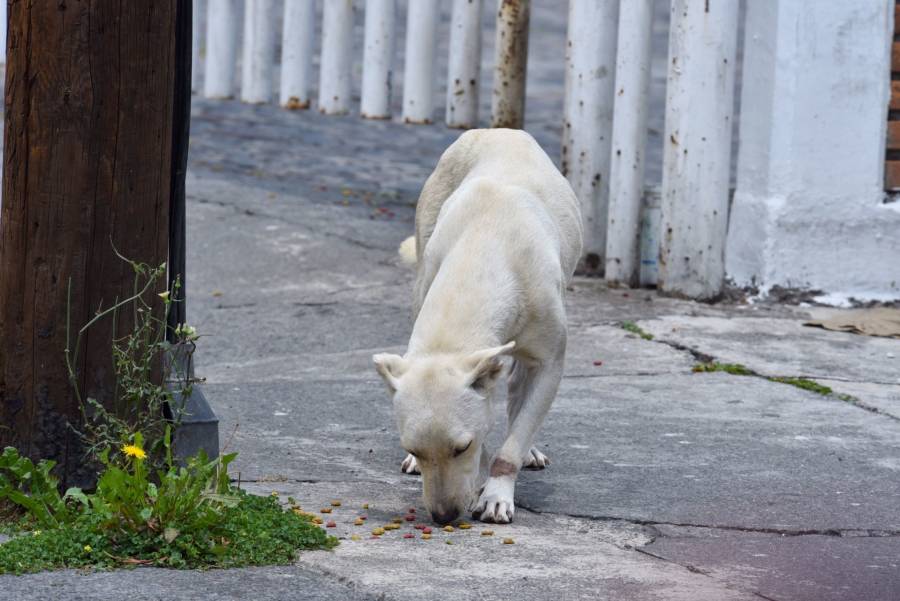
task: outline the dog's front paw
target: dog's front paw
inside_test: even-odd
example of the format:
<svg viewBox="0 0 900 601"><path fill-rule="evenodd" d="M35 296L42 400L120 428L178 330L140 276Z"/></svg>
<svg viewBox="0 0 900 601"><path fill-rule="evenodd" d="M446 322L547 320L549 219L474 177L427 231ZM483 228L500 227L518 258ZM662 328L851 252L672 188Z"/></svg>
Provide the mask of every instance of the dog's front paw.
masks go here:
<svg viewBox="0 0 900 601"><path fill-rule="evenodd" d="M525 468L538 470L543 469L551 464L549 457L540 452L536 447L531 447L530 451L527 454L523 463L523 467Z"/></svg>
<svg viewBox="0 0 900 601"><path fill-rule="evenodd" d="M408 454L401 464L401 472L408 474L421 474L416 459L412 454Z"/></svg>
<svg viewBox="0 0 900 601"><path fill-rule="evenodd" d="M513 520L515 509L513 497L514 489L514 480L508 477L496 478L491 477L488 481L473 510L473 516L483 522L508 523Z"/></svg>

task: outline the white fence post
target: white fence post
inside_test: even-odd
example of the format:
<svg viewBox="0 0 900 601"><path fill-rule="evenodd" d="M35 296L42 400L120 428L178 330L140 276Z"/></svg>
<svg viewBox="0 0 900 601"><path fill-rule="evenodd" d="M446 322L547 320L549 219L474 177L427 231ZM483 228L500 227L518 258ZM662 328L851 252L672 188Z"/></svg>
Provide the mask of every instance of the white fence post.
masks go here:
<svg viewBox="0 0 900 601"><path fill-rule="evenodd" d="M200 89L200 84L201 80L200 75L202 50L204 46L202 24L205 13L205 0L194 0L192 14L192 60L191 83L191 91L197 93ZM5 40L5 13L2 18L4 23L3 32L3 40Z"/></svg>
<svg viewBox="0 0 900 601"><path fill-rule="evenodd" d="M319 92L319 111L328 114L344 114L349 111L351 98L351 74L353 42L352 35L354 16L353 0L325 0L324 5L322 27L322 44Z"/></svg>
<svg viewBox="0 0 900 601"><path fill-rule="evenodd" d="M491 127L523 128L524 122L527 60L530 11L530 0L498 0L498 9L496 27L495 58L491 112Z"/></svg>
<svg viewBox="0 0 900 601"><path fill-rule="evenodd" d="M315 27L315 0L285 0L282 42L282 57L280 91L280 104L287 109L305 109L309 107L311 98L310 89L312 78L312 62L314 49Z"/></svg>
<svg viewBox="0 0 900 601"><path fill-rule="evenodd" d="M275 0L247 0L245 5L242 74L241 100L248 103L265 103L271 101L273 93L273 75L275 55Z"/></svg>
<svg viewBox="0 0 900 601"><path fill-rule="evenodd" d="M454 0L450 28L446 113L445 120L448 127L457 128L472 128L478 126L478 111L481 53L481 24L482 0Z"/></svg>
<svg viewBox="0 0 900 601"><path fill-rule="evenodd" d="M208 98L231 98L234 93L234 78L236 66L238 25L236 0L208 0L207 25L206 65L204 83L204 95Z"/></svg>
<svg viewBox="0 0 900 601"><path fill-rule="evenodd" d="M729 203L729 187L735 66L739 5L738 1L672 0L671 14L663 172L662 225L659 272L660 287L664 292L696 299L712 299L720 294L724 280L724 249Z"/></svg>
<svg viewBox="0 0 900 601"><path fill-rule="evenodd" d="M365 22L361 106L360 111L363 118L384 119L391 117L390 103L392 84L392 69L394 53L395 19L395 0L367 0L365 7Z"/></svg>
<svg viewBox="0 0 900 601"><path fill-rule="evenodd" d="M584 255L578 271L585 273L601 274L605 263L610 154L614 95L614 80L619 2L615 0L570 0L569 7L565 73L564 122L562 152L562 171L567 177L581 203L584 225Z"/></svg>
<svg viewBox="0 0 900 601"><path fill-rule="evenodd" d="M605 278L610 282L620 282L633 287L639 285L641 209L644 192L644 157L647 134L647 111L651 64L651 44L653 0L627 0L620 5L616 55L615 86L609 177L610 184L605 261Z"/></svg>
<svg viewBox="0 0 900 601"><path fill-rule="evenodd" d="M403 120L408 123L431 123L433 116L434 64L438 22L440 13L438 0L413 0L408 3L406 36L403 101Z"/></svg>

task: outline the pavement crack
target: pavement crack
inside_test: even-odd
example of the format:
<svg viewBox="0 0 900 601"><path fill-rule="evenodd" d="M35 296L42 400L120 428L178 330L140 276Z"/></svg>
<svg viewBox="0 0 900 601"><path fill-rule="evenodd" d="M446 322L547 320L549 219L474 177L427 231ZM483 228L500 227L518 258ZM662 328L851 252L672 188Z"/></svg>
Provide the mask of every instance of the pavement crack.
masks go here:
<svg viewBox="0 0 900 601"><path fill-rule="evenodd" d="M587 514L565 513L542 511L526 505L517 500L517 507L536 514L555 515L601 522L620 522L652 528L663 526L739 532L746 533L771 534L787 537L802 536L822 536L852 538L873 538L900 537L900 530L876 529L829 528L819 529L801 529L739 526L722 524L705 524L686 522L676 522L640 519L615 516L602 516ZM657 531L657 537L664 537L668 535Z"/></svg>
<svg viewBox="0 0 900 601"><path fill-rule="evenodd" d="M797 386L791 381L806 380L812 381L833 379L842 381L855 382L854 380L812 375L792 375L788 376L780 375L765 375L740 365L745 372L738 375L746 377L753 377L779 383ZM871 405L852 395L835 393L829 387L826 394L818 393L822 397L841 401L862 410L888 418L895 421L900 421L900 417ZM716 357L674 341L653 338L649 341L666 345L672 348L689 353L700 363L707 364L717 363Z"/></svg>

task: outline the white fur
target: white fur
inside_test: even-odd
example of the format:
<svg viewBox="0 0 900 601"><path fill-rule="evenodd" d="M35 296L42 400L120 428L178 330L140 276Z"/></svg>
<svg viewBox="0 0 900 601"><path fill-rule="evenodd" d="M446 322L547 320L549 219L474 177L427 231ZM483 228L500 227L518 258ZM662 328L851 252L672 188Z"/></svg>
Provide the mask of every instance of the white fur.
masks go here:
<svg viewBox="0 0 900 601"><path fill-rule="evenodd" d="M463 510L471 509L484 521L507 522L513 519L515 475L522 466L542 468L550 461L531 444L554 398L562 375L566 343L564 293L582 251L580 208L571 187L531 136L517 129L469 130L447 149L424 187L417 206L415 245L405 241L400 253L408 257L415 249L417 269L413 303L415 323L405 356L377 354L373 361L391 391L402 445L411 453L402 466L404 472L422 471L425 504L437 521L450 521ZM507 438L491 458L482 446L491 427L490 397L502 371L504 354L513 356L509 390ZM488 477L489 466L498 466L496 475Z"/></svg>

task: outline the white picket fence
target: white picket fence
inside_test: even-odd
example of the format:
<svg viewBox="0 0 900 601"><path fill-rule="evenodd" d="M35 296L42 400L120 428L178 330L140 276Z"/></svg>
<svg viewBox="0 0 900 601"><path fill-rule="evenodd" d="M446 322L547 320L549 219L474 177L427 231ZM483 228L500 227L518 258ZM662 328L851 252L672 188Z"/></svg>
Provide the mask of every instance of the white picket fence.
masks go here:
<svg viewBox="0 0 900 601"><path fill-rule="evenodd" d="M629 285L657 283L655 272L641 269L641 258L658 254L658 284L669 293L703 299L717 296L724 282L724 248L728 213L733 101L739 0L671 0L671 11L662 194L658 218L645 210L644 167L653 0L569 0L565 77L561 166L581 201L585 220L585 267L605 272L607 280ZM195 0L194 89L200 93L200 39L205 35L205 64L202 94L210 99L234 97L237 58L239 2L245 2L240 99L248 103L273 102L276 36L281 35L282 49L279 103L288 110L312 106L313 55L316 12L315 0L284 0L283 31L276 31L275 0ZM497 20L490 125L521 128L523 124L530 0L493 0ZM478 126L478 84L481 65L482 0L453 0L450 28L445 124L456 129ZM439 0L408 0L400 119L409 123L431 123L436 83L435 55L440 9ZM354 0L324 0L317 108L324 114L343 114L351 111ZM396 0L366 0L360 117L390 119L397 8Z"/></svg>

